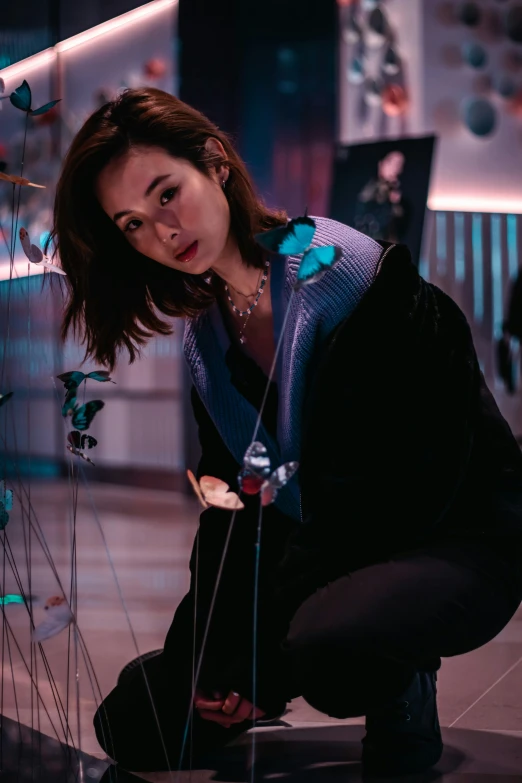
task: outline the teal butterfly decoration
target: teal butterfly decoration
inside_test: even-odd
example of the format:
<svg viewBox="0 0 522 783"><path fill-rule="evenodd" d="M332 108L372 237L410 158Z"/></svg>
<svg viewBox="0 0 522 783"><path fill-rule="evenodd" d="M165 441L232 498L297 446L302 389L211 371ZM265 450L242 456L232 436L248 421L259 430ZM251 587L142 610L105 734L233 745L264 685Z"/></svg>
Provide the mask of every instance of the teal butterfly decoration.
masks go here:
<svg viewBox="0 0 522 783"><path fill-rule="evenodd" d="M30 87L25 79L22 84L8 96L2 96L1 100L9 97L11 104L17 108L33 116L41 115L44 114L54 107L61 99L54 100L43 105L37 109L33 110L31 109L32 95Z"/></svg>
<svg viewBox="0 0 522 783"><path fill-rule="evenodd" d="M110 377L109 371L95 371L85 374L80 371L71 371L58 375L57 378L64 382L64 386L68 390L74 387L78 387L85 379L92 379L101 382L110 382L115 383Z"/></svg>
<svg viewBox="0 0 522 783"><path fill-rule="evenodd" d="M13 396L13 392L10 392L4 395L0 394L0 407L7 403L9 399Z"/></svg>
<svg viewBox="0 0 522 783"><path fill-rule="evenodd" d="M76 389L71 389L68 393L64 404L62 408L62 416L71 416L73 426L78 430L82 431L88 429L94 418L97 412L103 408L105 404L102 400L96 400L90 401L82 405L78 405L75 393Z"/></svg>
<svg viewBox="0 0 522 783"><path fill-rule="evenodd" d="M5 481L1 480L0 483L0 530L4 530L9 520L9 516L8 512L12 510L13 506L13 490L6 490L5 485Z"/></svg>
<svg viewBox="0 0 522 783"><path fill-rule="evenodd" d="M78 430L76 430L69 433L67 437L68 444L67 445L68 450L75 455L80 457L94 466L94 462L84 453L83 449L87 446L88 449L94 448L97 444L97 440L92 436L85 434L82 435Z"/></svg>
<svg viewBox="0 0 522 783"><path fill-rule="evenodd" d="M342 250L337 246L322 246L313 248L310 246L316 230L315 221L306 215L293 219L285 226L280 227L255 235L255 239L261 246L270 251L283 255L296 255L303 254L294 288L297 292L302 286L318 281L342 257Z"/></svg>
<svg viewBox="0 0 522 783"><path fill-rule="evenodd" d="M0 596L0 605L17 604L26 604L22 596L14 594L8 594L4 596Z"/></svg>

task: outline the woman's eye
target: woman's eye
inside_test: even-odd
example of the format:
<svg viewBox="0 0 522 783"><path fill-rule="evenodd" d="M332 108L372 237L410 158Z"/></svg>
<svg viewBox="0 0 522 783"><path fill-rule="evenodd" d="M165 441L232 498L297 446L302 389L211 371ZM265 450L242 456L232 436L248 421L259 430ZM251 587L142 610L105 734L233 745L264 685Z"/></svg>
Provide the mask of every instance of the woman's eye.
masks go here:
<svg viewBox="0 0 522 783"><path fill-rule="evenodd" d="M138 230L135 228L131 228L132 224L139 223L137 224L141 225L141 221L137 220L130 220L126 225L124 231L127 232L132 232Z"/></svg>
<svg viewBox="0 0 522 783"><path fill-rule="evenodd" d="M177 188L169 188L162 193L160 198L160 202L162 206L166 203L172 199L177 190ZM163 200L166 199L165 201Z"/></svg>

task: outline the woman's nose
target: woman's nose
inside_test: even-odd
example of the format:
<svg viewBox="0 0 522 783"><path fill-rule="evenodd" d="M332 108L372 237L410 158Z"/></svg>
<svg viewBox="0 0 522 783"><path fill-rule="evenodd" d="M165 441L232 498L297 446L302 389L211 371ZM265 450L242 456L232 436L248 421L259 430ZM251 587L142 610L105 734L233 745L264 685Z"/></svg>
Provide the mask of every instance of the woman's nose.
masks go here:
<svg viewBox="0 0 522 783"><path fill-rule="evenodd" d="M164 224L160 223L156 223L155 226L156 234L159 240L163 244L167 244L175 237L176 233L172 228Z"/></svg>

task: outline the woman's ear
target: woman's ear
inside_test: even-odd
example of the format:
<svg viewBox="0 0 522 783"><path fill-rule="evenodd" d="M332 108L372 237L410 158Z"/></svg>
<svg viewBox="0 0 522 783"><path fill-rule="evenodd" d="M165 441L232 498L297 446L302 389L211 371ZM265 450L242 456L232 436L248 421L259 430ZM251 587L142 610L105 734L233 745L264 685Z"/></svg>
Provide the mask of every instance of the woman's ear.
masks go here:
<svg viewBox="0 0 522 783"><path fill-rule="evenodd" d="M205 144L205 149L209 154L218 156L225 162L215 167L216 177L217 180L220 184L228 179L229 173L229 169L226 163L227 156L224 148L221 142L216 137L209 137Z"/></svg>

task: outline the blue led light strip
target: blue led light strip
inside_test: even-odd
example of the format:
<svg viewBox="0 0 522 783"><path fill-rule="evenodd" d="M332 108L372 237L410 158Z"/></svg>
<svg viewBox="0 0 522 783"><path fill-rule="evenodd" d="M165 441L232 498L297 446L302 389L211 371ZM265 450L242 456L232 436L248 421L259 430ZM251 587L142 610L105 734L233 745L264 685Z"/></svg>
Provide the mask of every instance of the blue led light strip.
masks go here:
<svg viewBox="0 0 522 783"><path fill-rule="evenodd" d="M499 339L502 332L503 301L502 292L502 257L501 234L501 216L492 214L490 217L491 225L491 265L492 287L492 333L493 339Z"/></svg>
<svg viewBox="0 0 522 783"><path fill-rule="evenodd" d="M458 212L454 214L454 254L455 276L456 281L462 282L465 278L465 263L464 240L464 214Z"/></svg>
<svg viewBox="0 0 522 783"><path fill-rule="evenodd" d="M508 260L509 279L512 281L515 280L518 274L518 244L517 235L518 215L507 215L507 238Z"/></svg>
<svg viewBox="0 0 522 783"><path fill-rule="evenodd" d="M483 271L483 250L482 227L482 214L473 214L472 221L472 241L473 263L473 288L474 310L474 321L482 322L484 315L484 294Z"/></svg>

